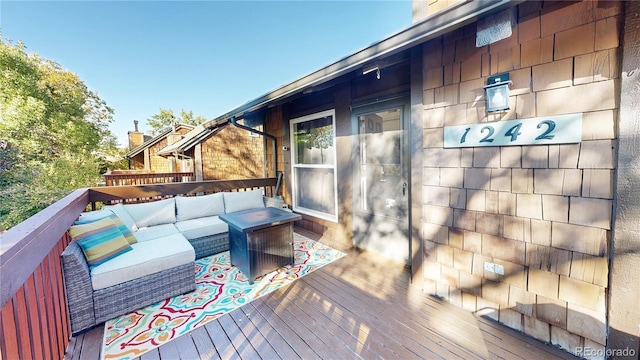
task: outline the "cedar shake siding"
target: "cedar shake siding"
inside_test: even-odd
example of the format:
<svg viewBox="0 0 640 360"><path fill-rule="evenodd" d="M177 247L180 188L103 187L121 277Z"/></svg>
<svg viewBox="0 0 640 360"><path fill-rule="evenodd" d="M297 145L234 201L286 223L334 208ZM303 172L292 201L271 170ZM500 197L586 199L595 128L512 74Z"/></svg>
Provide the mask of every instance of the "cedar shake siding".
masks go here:
<svg viewBox="0 0 640 360"><path fill-rule="evenodd" d="M412 142L419 141L422 146L412 146L413 172L412 225L414 242L413 261L414 284L463 308L489 317L519 331L578 355L579 347L604 350L608 339L608 294L612 293L609 274L613 229L619 113L624 2L526 2L512 8L514 21L509 37L482 47L476 47L477 22L473 22L413 47L410 52L397 54L393 65L383 68L381 79L362 76L362 69L331 81L326 90L304 94L272 109L266 128L284 132L283 145L289 145L289 119L335 108L336 126L339 216L337 223L305 215L297 225L329 237L348 238L352 230L352 168L356 165L350 151L354 135L350 115L353 104L411 92ZM445 126L473 124L559 115L579 113L582 117L581 142L567 144L454 148L444 148L443 133ZM507 72L511 77L509 111L486 113L483 87L490 76ZM626 321L627 335L637 342L638 330L633 328L640 315L632 304L621 305L635 317ZM284 198L291 199L291 154L283 150L286 189ZM485 264L502 268L502 274L485 270Z"/></svg>
<svg viewBox="0 0 640 360"><path fill-rule="evenodd" d="M620 36L623 6L619 3L588 2L573 3L527 3L517 7L518 22L509 38L479 48L475 47L476 23L423 44L423 133L423 191L424 291L438 295L469 310L484 314L508 326L576 354L577 348L588 346L603 350L607 342L607 321L608 263L612 224L617 120L620 79ZM573 113L583 115L582 142L574 144L444 149L443 144L443 127ZM511 75L510 110L486 114L483 87L488 76L506 72ZM485 263L500 264L504 270L504 276L485 270Z"/></svg>
<svg viewBox="0 0 640 360"><path fill-rule="evenodd" d="M215 134L201 143L202 149L202 156L203 174L204 180L225 180L249 178L259 178L265 176L264 171L265 158L264 157L264 140L262 136L250 136L251 133L246 130L238 128L232 125L227 125Z"/></svg>

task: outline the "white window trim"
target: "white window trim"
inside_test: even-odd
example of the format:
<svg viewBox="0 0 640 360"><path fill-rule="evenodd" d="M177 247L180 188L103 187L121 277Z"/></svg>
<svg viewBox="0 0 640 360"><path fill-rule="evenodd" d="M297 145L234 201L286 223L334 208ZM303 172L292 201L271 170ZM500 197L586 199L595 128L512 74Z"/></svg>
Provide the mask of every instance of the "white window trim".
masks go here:
<svg viewBox="0 0 640 360"><path fill-rule="evenodd" d="M338 199L337 178L338 180L336 150L337 146L336 139L336 124L335 109L319 112L290 120L290 150L290 161L292 168L292 191L293 203L292 205L293 211L337 223L338 221ZM297 148L294 143L294 130L296 124L328 116L332 116L333 136L333 154L334 164L296 164L296 156ZM334 177L334 202L335 206L333 215L298 206L296 168L320 168L333 169Z"/></svg>

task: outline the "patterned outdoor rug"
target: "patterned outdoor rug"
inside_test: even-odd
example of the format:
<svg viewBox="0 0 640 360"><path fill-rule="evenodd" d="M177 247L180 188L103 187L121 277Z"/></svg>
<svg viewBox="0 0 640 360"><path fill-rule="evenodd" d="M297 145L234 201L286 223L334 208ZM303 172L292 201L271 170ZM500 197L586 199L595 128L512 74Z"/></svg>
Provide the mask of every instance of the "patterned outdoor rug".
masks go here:
<svg viewBox="0 0 640 360"><path fill-rule="evenodd" d="M294 234L295 265L283 267L254 280L254 284L250 285L247 278L237 268L230 265L229 251L209 257L197 260L195 264L196 276L196 290L191 293L171 298L106 322L102 350L102 359L132 359L187 333L225 314L298 279L307 274L346 255L327 246L304 237L298 234Z"/></svg>

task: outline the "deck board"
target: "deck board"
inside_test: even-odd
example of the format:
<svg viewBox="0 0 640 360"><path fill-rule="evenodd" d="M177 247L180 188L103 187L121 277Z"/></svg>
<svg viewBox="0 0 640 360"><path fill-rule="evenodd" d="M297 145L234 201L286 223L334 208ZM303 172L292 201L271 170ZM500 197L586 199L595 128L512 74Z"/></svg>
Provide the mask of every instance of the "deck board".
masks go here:
<svg viewBox="0 0 640 360"><path fill-rule="evenodd" d="M282 358L269 342L265 338L263 334L259 330L251 321L247 313L248 307L243 307L230 312L232 318L233 318L239 329L255 350L260 356L271 359L282 359Z"/></svg>
<svg viewBox="0 0 640 360"><path fill-rule="evenodd" d="M218 353L222 359L235 359L240 358L239 355L226 332L221 324L220 320L225 317L222 317L205 325L209 334L210 335Z"/></svg>
<svg viewBox="0 0 640 360"><path fill-rule="evenodd" d="M252 323L260 332L264 337L264 339L272 345L278 352L278 356L284 359L290 359L292 360L301 358L299 354L295 351L286 339L272 327L263 315L253 304L249 304L244 310L251 315L249 318Z"/></svg>
<svg viewBox="0 0 640 360"><path fill-rule="evenodd" d="M139 358L142 360L153 360L158 359L160 358L160 354L159 349L158 350L157 348L144 354Z"/></svg>
<svg viewBox="0 0 640 360"><path fill-rule="evenodd" d="M313 278L308 280L318 291L322 292L322 296L336 306L346 309L351 313L350 317L354 319L358 322L357 326L369 329L369 341L374 341L386 347L398 357L403 358L414 357L422 352L423 345L410 340L416 336L410 331L406 331L397 325L398 320L403 321L396 317L389 307L383 307L374 302L373 298L357 292L353 289L348 289L340 288L334 284L327 284L325 280ZM432 358L435 354L429 354ZM336 289L341 290L334 293Z"/></svg>
<svg viewBox="0 0 640 360"><path fill-rule="evenodd" d="M390 329L396 337L405 337L404 346L413 345L414 351L424 351L407 341L411 340L421 346L427 346L425 342L433 343L426 350L431 351L444 358L449 358L456 355L466 359L486 357L486 353L475 354L465 349L475 347L473 341L467 341L469 328L462 322L457 322L450 327L449 314L445 313L439 314L438 318L420 316L420 311L415 311L419 304L410 304L403 300L388 297L384 299L376 299L362 306L377 308L385 308L385 316L391 317ZM446 337L442 335L443 329L453 329L454 337ZM330 276L324 276L327 282L334 281L334 286L339 286L340 281ZM430 330L434 322L438 323L438 333ZM456 345L464 347L459 351L452 352ZM341 289L346 292L353 293L353 289ZM366 298L366 295L361 295L356 298Z"/></svg>
<svg viewBox="0 0 640 360"><path fill-rule="evenodd" d="M81 351L79 357L80 360L93 360L97 354L100 354L101 349L102 345L103 335L103 331L90 331L85 333L84 334L80 347Z"/></svg>
<svg viewBox="0 0 640 360"><path fill-rule="evenodd" d="M173 341L178 352L178 358L185 359L198 359L200 356L198 351L196 347L194 339L190 336L179 337Z"/></svg>
<svg viewBox="0 0 640 360"><path fill-rule="evenodd" d="M347 257L314 272L291 284L252 302L142 356L142 359L321 359L414 359L577 359L571 355L553 346L538 341L489 319L478 316L440 299L423 293L409 284L411 274L402 264L394 263L370 253L349 249L340 244L330 243L334 247L347 253ZM73 339L64 359L98 360L104 328L98 327Z"/></svg>
<svg viewBox="0 0 640 360"><path fill-rule="evenodd" d="M160 359L180 359L180 355L177 346L177 338L176 341L173 341L166 344L165 345L158 348L159 352Z"/></svg>
<svg viewBox="0 0 640 360"><path fill-rule="evenodd" d="M190 333L199 354L199 358L204 359L217 360L221 359L207 331L206 327L203 326L196 329Z"/></svg>
<svg viewBox="0 0 640 360"><path fill-rule="evenodd" d="M384 358L395 358L409 356L408 350L396 346L396 351L385 345L378 331L372 330L367 326L363 326L353 319L356 318L349 309L343 308L330 303L316 292L312 292L307 288L302 288L299 294L304 297L311 304L315 304L326 314L328 314L327 319L335 323L339 326L356 341L356 352L358 353L366 351L370 351L376 355L371 358L377 357ZM399 355L397 349L404 353Z"/></svg>
<svg viewBox="0 0 640 360"><path fill-rule="evenodd" d="M287 319L286 313L284 318L267 305L266 301L254 301L251 305L255 307L270 325L272 330L278 333L297 354L303 359L310 359L315 360L320 358L309 344L301 337L300 332L293 329Z"/></svg>
<svg viewBox="0 0 640 360"><path fill-rule="evenodd" d="M289 301L301 310L298 311L306 312L309 316L313 318L334 338L339 341L341 347L345 347L348 351L345 355L351 355L356 354L360 357L365 358L378 358L382 357L380 352L383 348L376 349L364 343L362 339L366 339L366 333L359 330L354 332L355 324L352 322L344 322L341 320L348 320L348 317L332 316L333 312L331 307L324 303L327 301L318 301L319 299L324 300L315 293L309 292L307 286L296 286L286 293L288 302ZM392 356L391 352L386 356Z"/></svg>

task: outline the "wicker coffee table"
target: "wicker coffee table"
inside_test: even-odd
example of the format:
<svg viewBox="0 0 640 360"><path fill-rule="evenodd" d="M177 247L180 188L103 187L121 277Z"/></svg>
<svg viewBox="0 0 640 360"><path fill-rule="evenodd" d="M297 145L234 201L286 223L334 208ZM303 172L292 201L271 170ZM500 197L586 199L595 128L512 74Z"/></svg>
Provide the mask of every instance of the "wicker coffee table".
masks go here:
<svg viewBox="0 0 640 360"><path fill-rule="evenodd" d="M293 222L301 219L301 216L276 208L261 208L220 215L220 219L229 225L229 240L231 264L239 268L249 279L251 285L256 277L267 273L285 265L294 263L293 236Z"/></svg>

